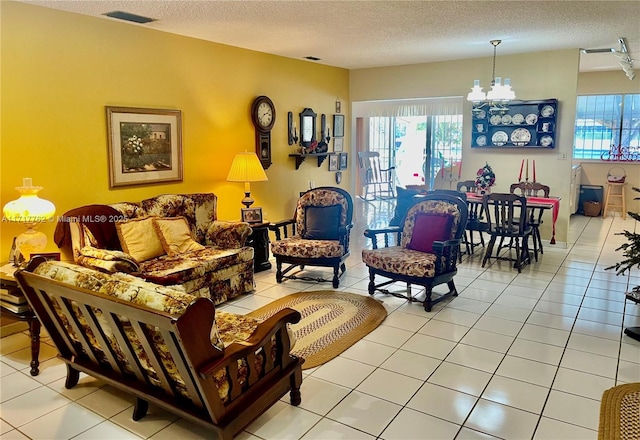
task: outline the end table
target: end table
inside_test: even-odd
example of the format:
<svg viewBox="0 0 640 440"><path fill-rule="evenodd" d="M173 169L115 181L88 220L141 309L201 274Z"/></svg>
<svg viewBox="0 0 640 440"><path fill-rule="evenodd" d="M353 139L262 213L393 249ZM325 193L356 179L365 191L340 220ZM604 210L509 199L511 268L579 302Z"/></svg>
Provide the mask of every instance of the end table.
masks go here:
<svg viewBox="0 0 640 440"><path fill-rule="evenodd" d="M268 234L270 222L263 222L261 223L249 223L253 231L249 237L246 245L253 247L254 251L254 272L258 272L271 269L272 265L269 261L270 254L269 247L269 236Z"/></svg>
<svg viewBox="0 0 640 440"><path fill-rule="evenodd" d="M12 318L19 321L25 321L28 323L31 340L31 353L32 359L30 364L31 368L30 373L33 377L39 374L39 362L38 360L40 348L40 335L41 325L37 317L29 307L27 310L19 312L13 312L0 303L0 313L2 316ZM9 291L22 293L13 274L18 269L10 263L4 263L0 268L0 287Z"/></svg>

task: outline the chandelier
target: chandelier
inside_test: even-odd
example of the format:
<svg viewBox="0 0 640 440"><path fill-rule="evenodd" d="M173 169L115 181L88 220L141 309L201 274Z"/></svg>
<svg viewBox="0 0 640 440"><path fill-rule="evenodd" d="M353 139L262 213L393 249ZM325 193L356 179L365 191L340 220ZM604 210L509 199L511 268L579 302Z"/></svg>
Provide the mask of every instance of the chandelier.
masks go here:
<svg viewBox="0 0 640 440"><path fill-rule="evenodd" d="M502 78L495 76L496 53L497 46L501 43L501 40L491 40L490 43L493 47L493 66L491 88L486 94L482 91L479 80L474 80L474 85L467 97L467 100L473 102L473 112L480 112L483 107L488 107L491 113L506 113L508 109L508 102L515 99L515 92L511 90L510 82L510 78L505 78L503 85Z"/></svg>

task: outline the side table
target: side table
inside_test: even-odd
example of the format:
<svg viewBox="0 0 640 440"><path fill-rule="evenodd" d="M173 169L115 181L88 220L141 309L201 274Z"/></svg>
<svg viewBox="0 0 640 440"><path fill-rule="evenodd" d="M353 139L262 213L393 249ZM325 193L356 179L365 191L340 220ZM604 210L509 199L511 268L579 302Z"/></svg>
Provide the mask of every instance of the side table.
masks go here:
<svg viewBox="0 0 640 440"><path fill-rule="evenodd" d="M268 233L269 229L269 222L263 222L261 223L256 223L250 224L253 231L248 240L247 245L253 247L254 251L254 272L258 272L271 269L272 265L269 261L270 254L269 247L269 237Z"/></svg>
<svg viewBox="0 0 640 440"><path fill-rule="evenodd" d="M29 307L26 311L18 312L14 312L5 307L0 304L0 314L4 317L8 317L20 321L25 321L28 323L31 340L31 355L32 359L30 364L31 368L30 373L33 377L39 374L39 367L40 335L41 325L38 319ZM18 291L22 293L13 274L17 268L9 263L4 263L0 269L0 284L1 288L14 291Z"/></svg>

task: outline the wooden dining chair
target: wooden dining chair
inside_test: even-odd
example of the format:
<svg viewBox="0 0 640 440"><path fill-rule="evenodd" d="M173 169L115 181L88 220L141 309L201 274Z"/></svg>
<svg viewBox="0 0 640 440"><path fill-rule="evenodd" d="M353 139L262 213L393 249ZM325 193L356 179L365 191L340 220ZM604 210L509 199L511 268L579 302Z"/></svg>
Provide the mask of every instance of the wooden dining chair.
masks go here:
<svg viewBox="0 0 640 440"><path fill-rule="evenodd" d="M496 193L483 196L483 204L489 226L489 233L491 237L486 249L482 264L482 268L490 258L513 261L519 273L524 263L530 262L528 239L532 232L532 228L528 224L526 198L515 194ZM501 247L499 243L495 256L492 256L496 241L499 237L501 242L508 238L515 246L515 258L500 256Z"/></svg>
<svg viewBox="0 0 640 440"><path fill-rule="evenodd" d="M475 248L479 246L485 247L484 233L488 232L488 223L485 221L484 216L483 205L478 203L468 202L468 206L469 214L466 228L465 241L466 254L471 255L475 252ZM457 190L464 193L468 192L473 193L477 193L477 187L474 180L469 180L465 181L457 182ZM474 232L477 232L479 237L480 242L478 243L474 242Z"/></svg>
<svg viewBox="0 0 640 440"><path fill-rule="evenodd" d="M528 212L528 222L532 229L532 240L535 260L538 261L538 251L543 255L543 248L540 231L540 226L543 222L542 218L544 210L529 207ZM509 192L515 194L517 190L520 190L521 195L528 197L543 197L548 198L550 193L550 187L537 182L529 183L525 185L525 182L511 184Z"/></svg>

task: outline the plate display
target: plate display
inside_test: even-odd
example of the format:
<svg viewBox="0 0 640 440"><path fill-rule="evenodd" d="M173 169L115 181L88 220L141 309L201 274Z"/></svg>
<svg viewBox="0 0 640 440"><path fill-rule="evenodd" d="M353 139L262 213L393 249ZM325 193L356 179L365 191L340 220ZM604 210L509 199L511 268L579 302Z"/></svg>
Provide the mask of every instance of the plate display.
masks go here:
<svg viewBox="0 0 640 440"><path fill-rule="evenodd" d="M507 125L511 124L512 120L512 119L511 115L506 114L502 116L501 120L502 124Z"/></svg>
<svg viewBox="0 0 640 440"><path fill-rule="evenodd" d="M532 114L528 114L525 119L526 123L530 125L535 125L537 122L538 118L536 114L530 113Z"/></svg>
<svg viewBox="0 0 640 440"><path fill-rule="evenodd" d="M485 110L480 109L478 110L474 110L474 117L480 119L485 119L486 115L486 114Z"/></svg>
<svg viewBox="0 0 640 440"><path fill-rule="evenodd" d="M485 135L481 135L477 137L476 141L476 145L479 146L486 146L487 140L487 139Z"/></svg>
<svg viewBox="0 0 640 440"><path fill-rule="evenodd" d="M500 115L492 115L489 120L489 122L493 125L500 125L502 121L502 119Z"/></svg>
<svg viewBox="0 0 640 440"><path fill-rule="evenodd" d="M546 105L541 109L540 114L543 117L552 117L555 111L552 105Z"/></svg>
<svg viewBox="0 0 640 440"><path fill-rule="evenodd" d="M519 125L524 123L525 121L525 119L523 115L521 114L515 114L514 116L513 114L512 120L513 124Z"/></svg>
<svg viewBox="0 0 640 440"><path fill-rule="evenodd" d="M511 134L511 142L519 146L525 145L529 143L531 139L531 134L529 130L525 128L516 128Z"/></svg>
<svg viewBox="0 0 640 440"><path fill-rule="evenodd" d="M540 139L540 145L546 147L551 146L553 142L553 138L547 134Z"/></svg>
<svg viewBox="0 0 640 440"><path fill-rule="evenodd" d="M507 143L507 142L509 138L506 132L502 131L498 131L493 134L492 139L492 144L497 146L501 146Z"/></svg>

